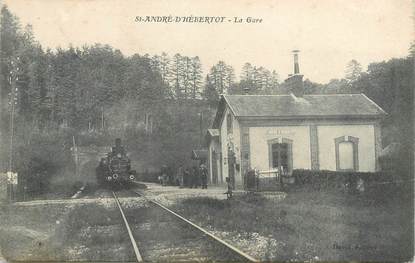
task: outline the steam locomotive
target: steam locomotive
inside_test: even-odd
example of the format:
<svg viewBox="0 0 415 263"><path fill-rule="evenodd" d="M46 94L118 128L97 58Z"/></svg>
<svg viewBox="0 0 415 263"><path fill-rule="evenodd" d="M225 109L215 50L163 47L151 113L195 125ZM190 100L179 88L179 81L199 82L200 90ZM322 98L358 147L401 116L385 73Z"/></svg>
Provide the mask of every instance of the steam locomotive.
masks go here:
<svg viewBox="0 0 415 263"><path fill-rule="evenodd" d="M107 157L101 159L99 164L96 169L96 176L97 180L100 185L113 187L120 186L126 186L131 184L136 178L136 171L131 169L131 160L127 156L124 149L121 145L121 139L116 139L115 147L113 147L111 152L107 153Z"/></svg>

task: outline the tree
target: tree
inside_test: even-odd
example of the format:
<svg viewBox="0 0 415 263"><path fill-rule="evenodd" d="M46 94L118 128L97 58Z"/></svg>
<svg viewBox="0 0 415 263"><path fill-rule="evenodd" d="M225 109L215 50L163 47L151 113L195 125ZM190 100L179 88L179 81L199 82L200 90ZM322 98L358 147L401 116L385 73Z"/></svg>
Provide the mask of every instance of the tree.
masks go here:
<svg viewBox="0 0 415 263"><path fill-rule="evenodd" d="M215 87L219 94L223 94L225 92L226 74L226 66L224 62L223 61L219 61L218 63L211 68L210 73L210 77L212 81L212 83Z"/></svg>
<svg viewBox="0 0 415 263"><path fill-rule="evenodd" d="M225 69L226 71L226 87L228 91L235 83L235 73L233 67L229 65L227 65Z"/></svg>
<svg viewBox="0 0 415 263"><path fill-rule="evenodd" d="M362 72L362 69L360 63L353 59L347 65L345 73L345 78L349 83L352 82L356 81L360 76Z"/></svg>
<svg viewBox="0 0 415 263"><path fill-rule="evenodd" d="M321 94L323 91L324 85L310 81L309 79L306 79L303 83L304 90L305 94Z"/></svg>
<svg viewBox="0 0 415 263"><path fill-rule="evenodd" d="M268 69L262 66L257 67L248 62L243 65L242 69L239 86L240 91L238 92L244 94L248 92L250 94L276 94L279 86L279 79L278 75L275 70L271 71Z"/></svg>
<svg viewBox="0 0 415 263"><path fill-rule="evenodd" d="M56 88L57 84L56 79L56 71L54 63L55 63L55 57L51 50L47 49L45 54L46 58L47 67L45 73L45 79L47 91L47 95L46 97L49 103L46 103L46 108L47 106L49 114L48 117L48 126L51 127L55 126L56 121L55 116L56 118L56 111L58 106L56 103Z"/></svg>
<svg viewBox="0 0 415 263"><path fill-rule="evenodd" d="M184 97L186 100L189 96L192 83L192 74L193 68L192 70L192 65L191 61L189 57L185 56L184 58L183 56L183 62L184 66L183 73L183 83L184 89L183 87L184 93Z"/></svg>
<svg viewBox="0 0 415 263"><path fill-rule="evenodd" d="M3 5L1 10L0 25L0 59L0 106L0 121L2 124L0 128L0 136L6 133L8 129L7 123L8 115L8 107L10 98L9 93L11 94L11 90L10 73L12 70L12 61L16 59L16 52L19 47L20 42L20 38L19 33L20 27L19 22L17 18L11 14L6 5ZM0 140L3 138L1 136Z"/></svg>
<svg viewBox="0 0 415 263"><path fill-rule="evenodd" d="M82 94L77 94L78 92L75 81L77 77L77 72L79 68L79 59L78 55L76 51L72 46L66 51L60 48L57 49L56 60L56 79L57 83L56 92L56 102L58 106L57 115L58 122L64 127L72 126L76 127L77 113L76 109L79 104L77 100Z"/></svg>
<svg viewBox="0 0 415 263"><path fill-rule="evenodd" d="M220 61L210 68L209 76L211 83L219 94L228 93L229 93L229 90L233 84L235 76L233 66L232 68L229 64L228 66L224 61Z"/></svg>
<svg viewBox="0 0 415 263"><path fill-rule="evenodd" d="M170 62L171 64L170 58L167 53L163 52L159 58L159 72L161 76L162 82L163 85L165 90L166 96L170 98L173 97L173 91L172 91L170 86L169 79L171 74L170 67Z"/></svg>
<svg viewBox="0 0 415 263"><path fill-rule="evenodd" d="M201 91L202 79L202 71L201 64L200 60L198 56L191 58L192 68L191 76L192 94L192 98L195 99L199 96L200 96Z"/></svg>
<svg viewBox="0 0 415 263"><path fill-rule="evenodd" d="M174 87L174 91L176 99L177 98L182 98L183 96L184 83L183 78L184 72L183 57L178 53L174 55L173 60L171 67L171 79L172 85L170 86Z"/></svg>
<svg viewBox="0 0 415 263"><path fill-rule="evenodd" d="M382 142L384 147L393 142L398 143L402 146L399 153L397 166L400 167L398 173L405 178L410 177L411 173L410 169L414 161L410 159L413 157L413 144L414 98L413 77L414 61L412 57L398 59L392 59L386 62L374 63L369 64L368 69L366 74L362 74L360 78L352 84L353 88L362 92L384 109L388 114L382 123Z"/></svg>
<svg viewBox="0 0 415 263"><path fill-rule="evenodd" d="M409 49L409 56L413 58L415 57L415 42L412 42Z"/></svg>
<svg viewBox="0 0 415 263"><path fill-rule="evenodd" d="M212 105L216 104L219 98L219 93L211 79L209 73L206 77L204 90L203 95L203 97L207 100L210 105Z"/></svg>
<svg viewBox="0 0 415 263"><path fill-rule="evenodd" d="M348 93L346 92L350 90L350 87L346 79L331 79L327 85L326 84L323 92L328 94L343 93Z"/></svg>
<svg viewBox="0 0 415 263"><path fill-rule="evenodd" d="M248 82L252 82L254 71L254 67L248 62L244 64L242 68L240 79Z"/></svg>
<svg viewBox="0 0 415 263"><path fill-rule="evenodd" d="M278 90L279 86L279 76L278 74L274 69L271 74L271 79L269 89L270 89L270 93L268 94L276 94Z"/></svg>

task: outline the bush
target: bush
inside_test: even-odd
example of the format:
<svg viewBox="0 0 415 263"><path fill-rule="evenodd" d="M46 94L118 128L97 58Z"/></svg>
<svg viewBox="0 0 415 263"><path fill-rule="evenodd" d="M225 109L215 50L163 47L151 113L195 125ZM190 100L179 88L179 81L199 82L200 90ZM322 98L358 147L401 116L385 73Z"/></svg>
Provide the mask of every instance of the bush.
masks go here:
<svg viewBox="0 0 415 263"><path fill-rule="evenodd" d="M390 174L382 172L345 172L321 170L322 171L304 170L293 170L293 176L295 179L295 185L300 188L305 188L305 189L322 191L335 190L352 193L359 192L359 187L362 192L371 193L375 195L381 193L384 195L390 192L394 192L397 185L393 180Z"/></svg>
<svg viewBox="0 0 415 263"><path fill-rule="evenodd" d="M205 206L209 208L212 208L221 210L225 208L225 201L214 198L208 197L192 197L194 198L190 198L183 200L183 205L189 207L198 207Z"/></svg>
<svg viewBox="0 0 415 263"><path fill-rule="evenodd" d="M338 194L349 194L358 195L363 198L372 202L377 203L390 202L388 201L397 202L403 204L411 204L413 200L413 186L412 182L396 181L392 173L380 172L346 172L328 171L324 170L320 171L304 170L294 170L293 174L295 181L294 187L298 190L309 191L334 191ZM359 189L358 185L363 186Z"/></svg>
<svg viewBox="0 0 415 263"><path fill-rule="evenodd" d="M64 174L66 170L73 170L74 168L73 158L70 151L65 142L65 135L55 133L43 134L37 133L39 134L33 134L30 140L26 143L22 143L16 146L15 166L19 175L19 192L23 190L23 187L26 187L26 193L32 196L40 195L49 192L50 188L50 180L60 174Z"/></svg>

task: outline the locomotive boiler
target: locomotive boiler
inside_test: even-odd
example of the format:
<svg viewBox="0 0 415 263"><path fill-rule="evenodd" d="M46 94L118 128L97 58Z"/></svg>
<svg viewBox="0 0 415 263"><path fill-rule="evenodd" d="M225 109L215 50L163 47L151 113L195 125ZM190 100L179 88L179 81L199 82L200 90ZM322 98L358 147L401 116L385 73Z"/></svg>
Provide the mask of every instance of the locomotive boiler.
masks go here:
<svg viewBox="0 0 415 263"><path fill-rule="evenodd" d="M136 171L131 169L131 161L126 154L124 149L121 145L121 139L116 139L115 147L112 147L112 151L108 153L106 157L101 159L99 164L96 169L96 174L97 180L100 185L115 186L125 186L129 184L136 179Z"/></svg>

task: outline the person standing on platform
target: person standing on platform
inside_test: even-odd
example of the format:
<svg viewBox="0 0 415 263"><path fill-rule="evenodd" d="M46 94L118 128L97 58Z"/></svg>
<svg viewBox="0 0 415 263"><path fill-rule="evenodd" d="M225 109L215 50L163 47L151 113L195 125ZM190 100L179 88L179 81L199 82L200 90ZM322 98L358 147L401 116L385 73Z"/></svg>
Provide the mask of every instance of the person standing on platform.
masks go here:
<svg viewBox="0 0 415 263"><path fill-rule="evenodd" d="M162 185L162 186L166 186L168 181L167 168L167 166L163 165L161 169Z"/></svg>
<svg viewBox="0 0 415 263"><path fill-rule="evenodd" d="M208 172L205 164L202 163L200 166L200 170L201 182L202 189L207 189Z"/></svg>
<svg viewBox="0 0 415 263"><path fill-rule="evenodd" d="M229 177L226 177L227 188L227 192L224 193L227 195L227 199L231 199L232 197L232 185L231 181Z"/></svg>
<svg viewBox="0 0 415 263"><path fill-rule="evenodd" d="M193 181L192 186L197 189L200 184L200 175L199 170L195 165L193 168Z"/></svg>
<svg viewBox="0 0 415 263"><path fill-rule="evenodd" d="M182 165L180 165L177 172L177 176L179 181L179 187L182 188L184 187L184 173Z"/></svg>
<svg viewBox="0 0 415 263"><path fill-rule="evenodd" d="M189 179L190 177L189 182L190 188L195 188L195 180L196 182L195 178L196 176L195 174L194 167L190 167L189 170Z"/></svg>
<svg viewBox="0 0 415 263"><path fill-rule="evenodd" d="M167 178L167 184L170 185L174 185L175 182L174 181L173 172L172 174L172 169L169 167L166 168Z"/></svg>
<svg viewBox="0 0 415 263"><path fill-rule="evenodd" d="M190 185L190 173L189 168L186 168L184 171L183 175L183 179L184 187L189 187Z"/></svg>

